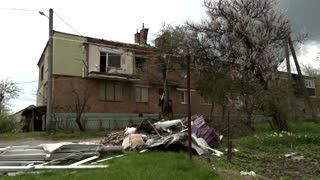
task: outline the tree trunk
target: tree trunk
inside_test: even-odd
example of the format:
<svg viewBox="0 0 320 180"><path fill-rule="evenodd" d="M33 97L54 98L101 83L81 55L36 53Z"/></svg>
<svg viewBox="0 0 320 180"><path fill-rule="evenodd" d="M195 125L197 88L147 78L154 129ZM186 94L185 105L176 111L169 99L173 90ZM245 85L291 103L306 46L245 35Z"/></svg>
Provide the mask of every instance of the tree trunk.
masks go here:
<svg viewBox="0 0 320 180"><path fill-rule="evenodd" d="M85 131L85 130L81 122L81 116L77 116L75 120L75 121L77 124L80 130L81 131Z"/></svg>
<svg viewBox="0 0 320 180"><path fill-rule="evenodd" d="M212 121L213 116L214 104L212 101L210 112L210 115L209 120Z"/></svg>
<svg viewBox="0 0 320 180"><path fill-rule="evenodd" d="M247 119L245 123L252 131L255 131L255 129L253 125L252 124L252 120L253 122L252 117L252 112L247 112Z"/></svg>

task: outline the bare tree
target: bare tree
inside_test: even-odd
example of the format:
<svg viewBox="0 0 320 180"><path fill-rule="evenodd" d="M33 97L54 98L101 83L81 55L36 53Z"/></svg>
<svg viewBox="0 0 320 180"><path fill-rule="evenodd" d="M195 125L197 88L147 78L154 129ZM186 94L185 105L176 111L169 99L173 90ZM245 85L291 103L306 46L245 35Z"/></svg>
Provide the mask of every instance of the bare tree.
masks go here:
<svg viewBox="0 0 320 180"><path fill-rule="evenodd" d="M319 68L315 68L314 66L309 63L310 64L302 64L302 71L308 75L309 76L316 77L320 75L320 70Z"/></svg>
<svg viewBox="0 0 320 180"><path fill-rule="evenodd" d="M9 79L5 79L0 81L0 114L9 110L10 108L9 100L13 99L18 97L21 92L21 90L16 83Z"/></svg>
<svg viewBox="0 0 320 180"><path fill-rule="evenodd" d="M76 84L72 82L70 85L71 87L71 91L70 93L72 97L72 101L74 103L67 108L76 114L75 119L75 121L81 131L85 131L85 128L82 123L81 120L83 113L84 113L90 110L90 106L88 103L88 101L90 97L89 86L86 84L82 82L83 83L80 82L75 85Z"/></svg>

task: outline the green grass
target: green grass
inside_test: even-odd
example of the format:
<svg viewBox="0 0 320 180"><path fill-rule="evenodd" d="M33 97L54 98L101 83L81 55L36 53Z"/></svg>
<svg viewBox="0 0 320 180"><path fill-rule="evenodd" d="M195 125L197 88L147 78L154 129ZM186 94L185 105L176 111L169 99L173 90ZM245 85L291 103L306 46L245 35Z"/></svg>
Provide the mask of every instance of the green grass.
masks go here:
<svg viewBox="0 0 320 180"><path fill-rule="evenodd" d="M98 137L102 137L107 134L107 131L88 131L82 132L78 131L70 132L67 131L63 132L31 132L21 133L23 132L15 133L4 133L0 134L0 140L14 140L27 138L42 139L51 140L70 139L74 138L78 139L93 138Z"/></svg>
<svg viewBox="0 0 320 180"><path fill-rule="evenodd" d="M284 132L278 133L272 132L268 124L265 123L256 125L256 132L252 135L245 137L240 137L236 139L233 139L233 147L239 149L239 152L234 154L234 155L230 163L224 156L220 161L214 161L215 166L220 166L225 168L249 171L253 171L268 178L274 179L298 178L298 179L320 177L320 127L317 123L296 121L289 123L289 132ZM285 158L284 155L291 152L295 152L305 157L303 161L295 161L289 158ZM220 146L221 150L226 148L226 142Z"/></svg>
<svg viewBox="0 0 320 180"><path fill-rule="evenodd" d="M186 153L166 152L160 152L155 151L151 152L148 152L141 154L134 152L129 153L125 156L111 160L104 163L110 165L107 169L85 170L74 170L52 171L36 175L32 174L25 174L14 177L2 177L1 179L11 179L40 180L44 179L48 180L55 179L77 179L81 180L94 179L119 179L123 180L130 179L146 180L167 179L178 179L187 180L191 179L195 180L210 179L222 179L213 170L200 164L200 162L195 160L191 161L188 158Z"/></svg>

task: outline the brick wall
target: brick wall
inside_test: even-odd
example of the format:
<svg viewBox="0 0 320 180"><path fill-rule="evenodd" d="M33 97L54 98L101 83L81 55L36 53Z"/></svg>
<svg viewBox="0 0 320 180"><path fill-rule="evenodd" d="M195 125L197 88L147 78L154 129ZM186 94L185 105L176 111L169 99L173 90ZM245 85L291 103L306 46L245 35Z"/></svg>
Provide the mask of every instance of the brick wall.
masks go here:
<svg viewBox="0 0 320 180"><path fill-rule="evenodd" d="M91 107L85 112L92 113L138 113L153 114L159 112L159 108L158 104L160 95L159 94L159 88L163 87L159 85L149 85L148 92L148 102L143 103L139 102L135 102L135 84L131 82L119 82L122 87L122 101L108 101L100 99L99 90L100 83L105 81L112 82L108 80L86 78L67 76L54 75L54 93L53 97L55 112L64 113L71 113L74 109L74 105L75 99L71 90L75 90L81 97L85 96L85 89L88 88L89 99L87 104ZM187 105L180 102L180 91L176 90L177 86L170 86L170 99L172 99L173 105L173 110L175 114L187 114ZM192 114L196 113L201 114L209 114L211 106L209 105L200 105L200 96L198 91L191 91ZM221 111L219 110L221 109L215 108L216 113Z"/></svg>

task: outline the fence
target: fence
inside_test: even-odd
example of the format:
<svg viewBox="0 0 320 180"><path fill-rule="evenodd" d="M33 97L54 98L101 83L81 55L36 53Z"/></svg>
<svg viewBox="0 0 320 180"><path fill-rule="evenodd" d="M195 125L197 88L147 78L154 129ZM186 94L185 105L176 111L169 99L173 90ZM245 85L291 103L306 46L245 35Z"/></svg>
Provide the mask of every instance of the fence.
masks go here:
<svg viewBox="0 0 320 180"><path fill-rule="evenodd" d="M137 114L133 113L131 114L127 114L121 113L123 114L103 113L86 113L82 115L81 122L85 129L88 130L107 130L122 129L133 124L138 124L142 121L148 119L159 119L159 114ZM75 121L75 113L56 113L53 119L53 123L52 123L55 128L56 129L60 129L77 130L79 129ZM178 114L174 117L179 118L180 118L185 116L181 114Z"/></svg>

